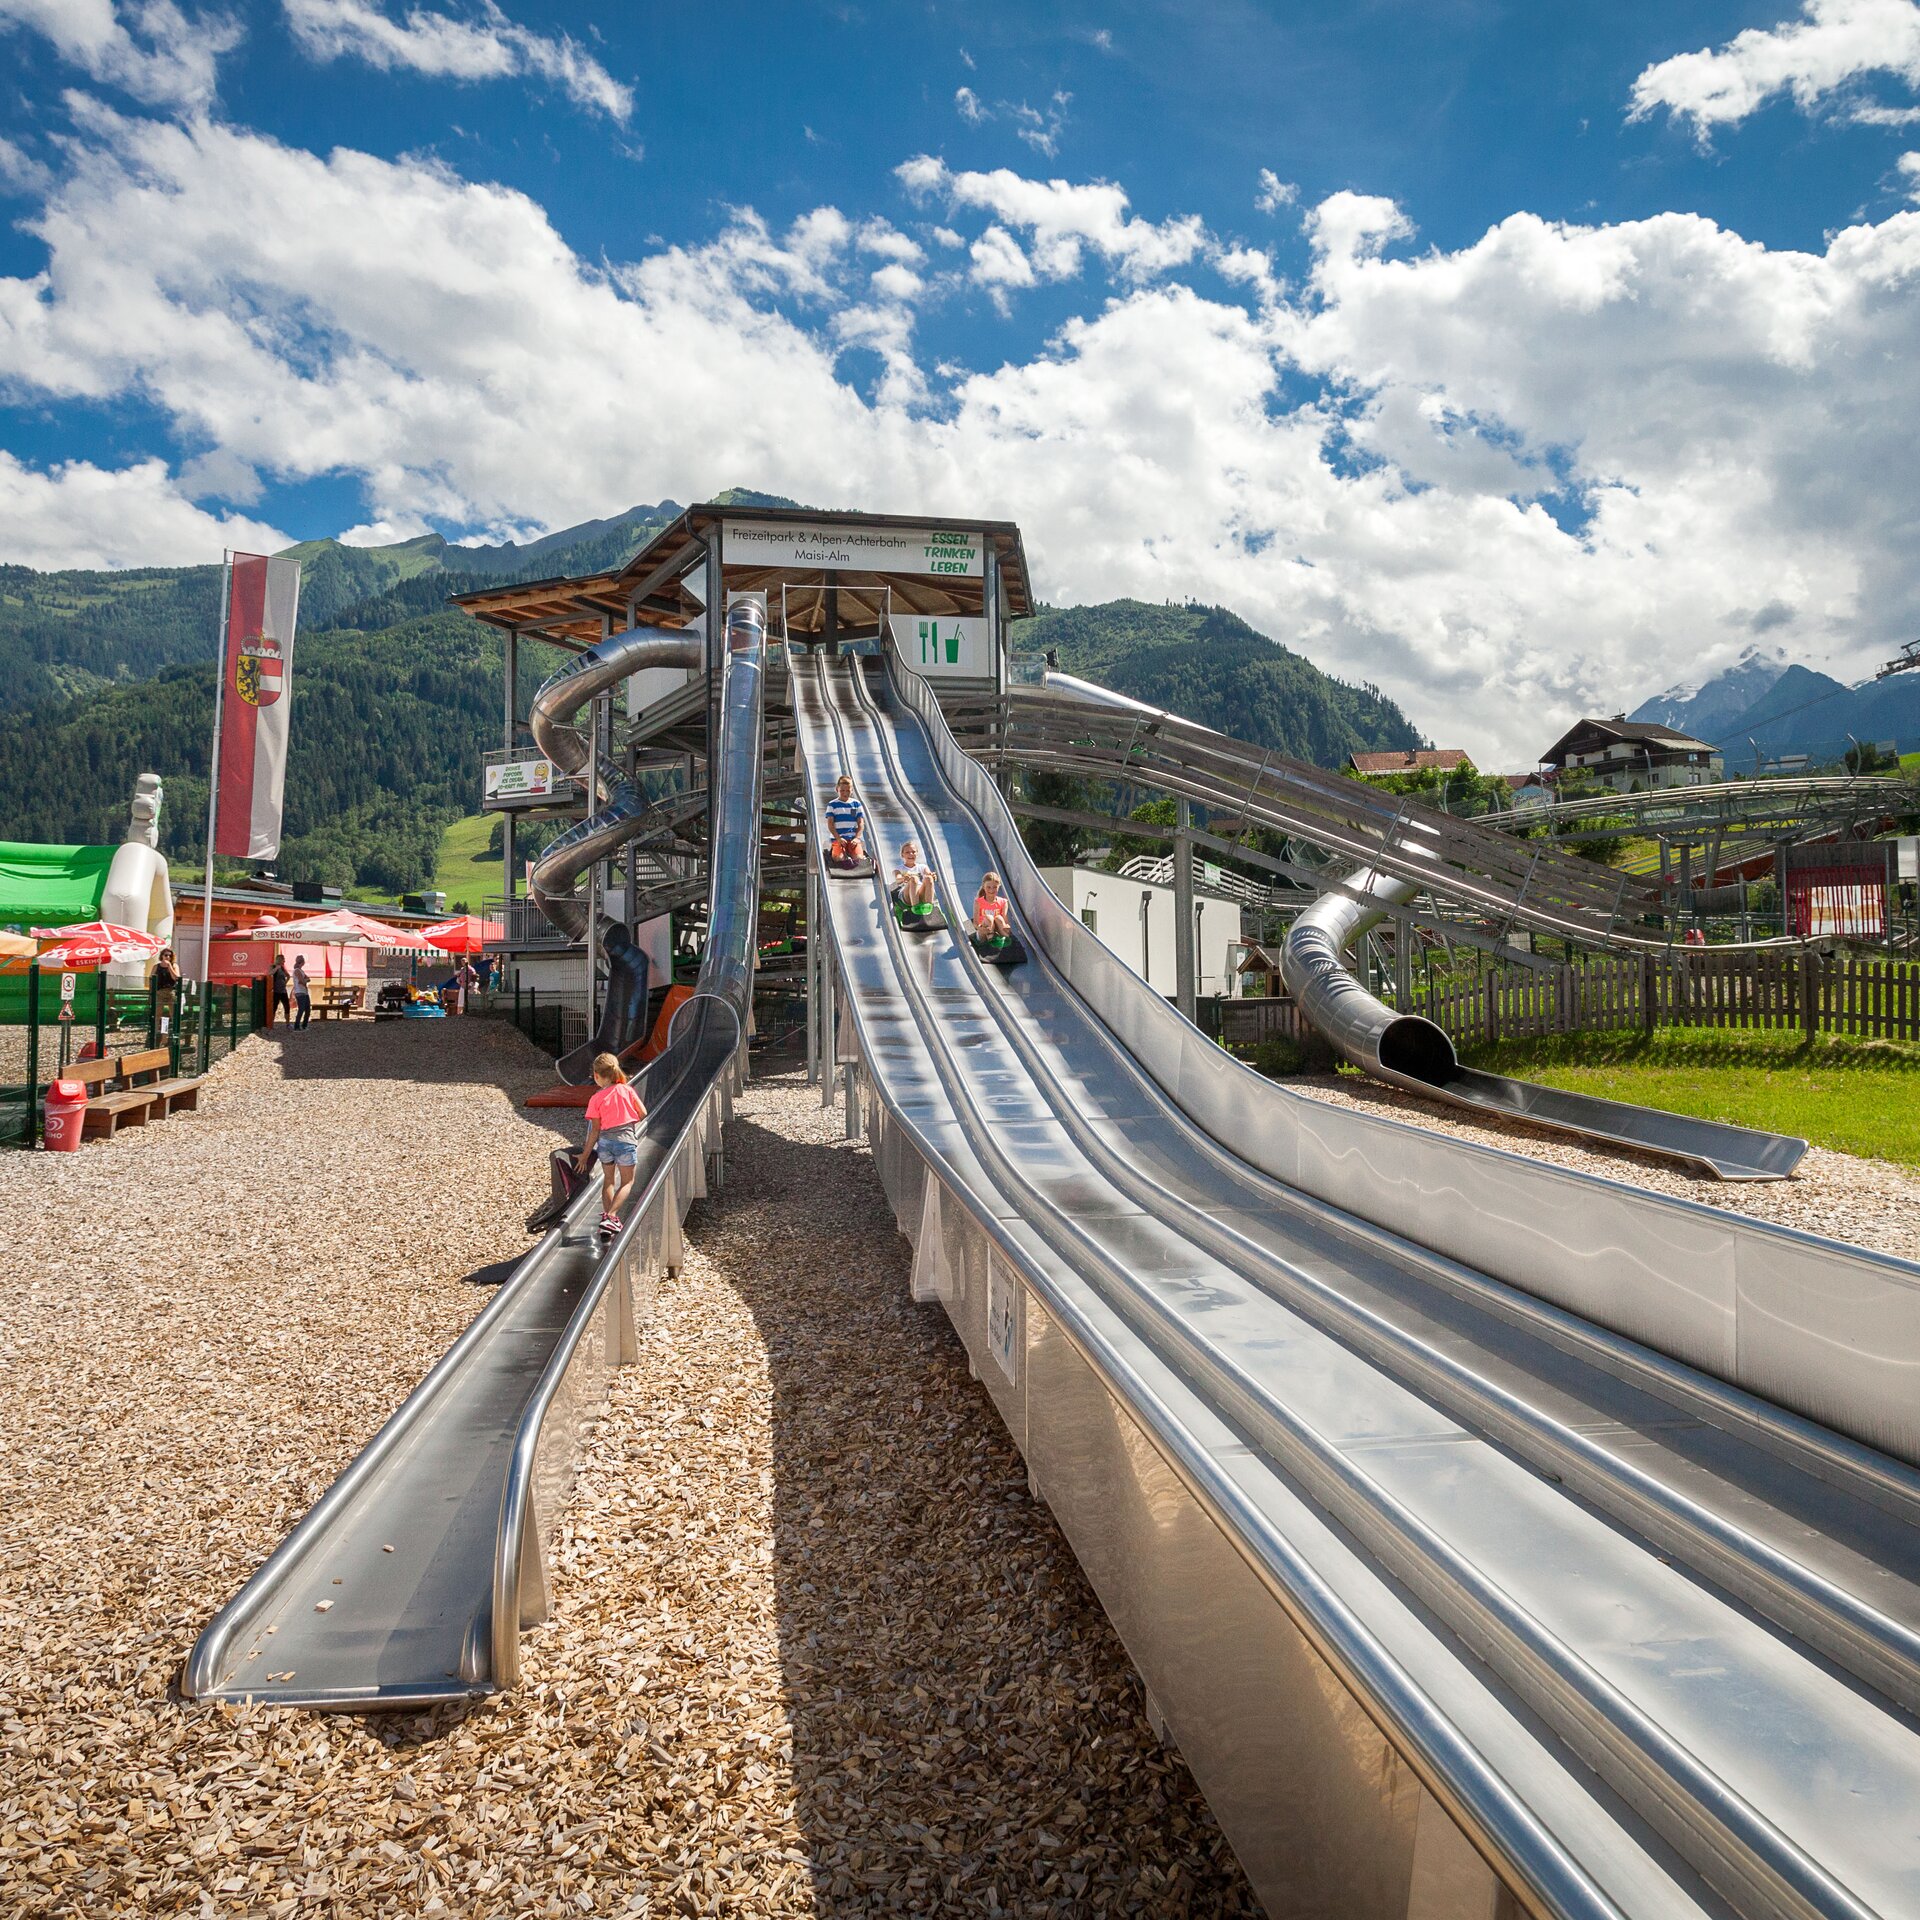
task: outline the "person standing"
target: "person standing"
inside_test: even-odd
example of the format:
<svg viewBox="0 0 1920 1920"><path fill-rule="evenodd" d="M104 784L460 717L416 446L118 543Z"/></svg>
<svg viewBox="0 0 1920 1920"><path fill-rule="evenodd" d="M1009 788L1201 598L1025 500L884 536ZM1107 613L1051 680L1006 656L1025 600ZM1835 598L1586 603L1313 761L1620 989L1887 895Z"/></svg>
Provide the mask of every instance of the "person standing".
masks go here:
<svg viewBox="0 0 1920 1920"><path fill-rule="evenodd" d="M268 1021L269 1031L282 1014L290 1015L290 979L284 955L277 950L271 976L271 1000Z"/></svg>
<svg viewBox="0 0 1920 1920"><path fill-rule="evenodd" d="M478 976L471 960L464 959L456 975L457 999L456 1012L463 1016L468 1012L468 998L478 987Z"/></svg>
<svg viewBox="0 0 1920 1920"><path fill-rule="evenodd" d="M310 1024L312 1009L311 982L306 970L306 963L303 955L295 957L291 979L291 984L295 1009L294 1026L296 1030L304 1029Z"/></svg>
<svg viewBox="0 0 1920 1920"><path fill-rule="evenodd" d="M168 1040L175 1001L182 976L173 948L167 945L162 947L155 961L151 978L157 1037L161 1040Z"/></svg>

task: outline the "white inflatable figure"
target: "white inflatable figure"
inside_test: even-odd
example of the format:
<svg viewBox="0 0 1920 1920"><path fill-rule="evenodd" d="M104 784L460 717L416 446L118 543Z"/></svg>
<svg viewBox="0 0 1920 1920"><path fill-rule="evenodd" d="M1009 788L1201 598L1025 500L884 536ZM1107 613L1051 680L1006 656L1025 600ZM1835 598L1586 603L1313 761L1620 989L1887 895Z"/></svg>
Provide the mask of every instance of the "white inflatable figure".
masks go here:
<svg viewBox="0 0 1920 1920"><path fill-rule="evenodd" d="M128 830L110 865L98 915L106 922L140 929L167 943L173 938L174 911L167 863L159 852L159 818L163 795L161 777L151 771L137 776ZM145 986L150 963L138 962L107 969L108 988L137 990Z"/></svg>

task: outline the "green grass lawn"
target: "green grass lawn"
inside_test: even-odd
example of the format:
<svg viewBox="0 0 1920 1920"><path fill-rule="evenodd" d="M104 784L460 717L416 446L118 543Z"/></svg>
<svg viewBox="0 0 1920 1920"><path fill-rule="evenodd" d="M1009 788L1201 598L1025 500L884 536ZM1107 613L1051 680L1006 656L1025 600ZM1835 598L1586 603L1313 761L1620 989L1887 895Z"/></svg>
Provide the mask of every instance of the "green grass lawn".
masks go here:
<svg viewBox="0 0 1920 1920"><path fill-rule="evenodd" d="M1809 1044L1799 1034L1666 1028L1650 1038L1635 1034L1582 1034L1503 1042L1464 1051L1467 1064L1508 1075L1649 1107L1804 1137L1816 1145L1920 1167L1920 1048L1826 1035Z"/></svg>
<svg viewBox="0 0 1920 1920"><path fill-rule="evenodd" d="M480 913L486 900L503 896L503 867L499 856L486 857L488 841L497 815L476 814L454 822L443 832L432 887L446 893L450 912L458 912L463 901L468 911Z"/></svg>

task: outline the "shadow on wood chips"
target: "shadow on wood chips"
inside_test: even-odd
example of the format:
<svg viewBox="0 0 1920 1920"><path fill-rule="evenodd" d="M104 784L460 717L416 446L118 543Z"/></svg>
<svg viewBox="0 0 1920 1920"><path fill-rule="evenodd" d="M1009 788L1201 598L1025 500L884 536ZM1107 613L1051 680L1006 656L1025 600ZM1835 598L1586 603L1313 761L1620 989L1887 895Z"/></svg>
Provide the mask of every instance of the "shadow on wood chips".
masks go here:
<svg viewBox="0 0 1920 1920"><path fill-rule="evenodd" d="M725 1200L695 1208L688 1229L750 1237L760 1257L728 1263L769 1351L773 1400L773 1543L780 1659L790 1699L796 1815L805 1832L819 1912L1256 1914L1260 1909L1183 1762L1150 1733L1134 1671L1048 1511L1029 1495L1024 1466L942 1309L909 1300L908 1258L869 1155L838 1140L795 1141L739 1115L733 1125Z"/></svg>

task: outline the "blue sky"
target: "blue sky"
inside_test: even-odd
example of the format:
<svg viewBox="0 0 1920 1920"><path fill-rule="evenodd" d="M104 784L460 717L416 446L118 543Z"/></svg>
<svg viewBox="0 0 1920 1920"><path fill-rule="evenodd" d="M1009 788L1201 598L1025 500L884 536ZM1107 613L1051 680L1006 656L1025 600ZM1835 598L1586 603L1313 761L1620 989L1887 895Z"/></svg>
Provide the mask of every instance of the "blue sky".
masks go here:
<svg viewBox="0 0 1920 1920"><path fill-rule="evenodd" d="M1640 5L750 6L712 11L421 0L1 0L0 557L44 565L188 561L278 536L501 535L744 483L823 503L1019 517L1049 596L1219 599L1335 672L1385 685L1432 734L1519 760L1552 717L1708 673L1756 643L1855 674L1920 626L1911 526L1920 410L1909 378L1920 303L1920 4L1905 0Z"/></svg>

